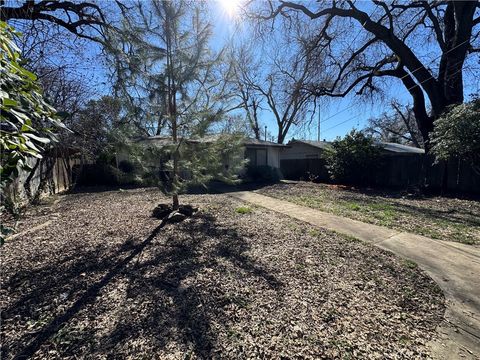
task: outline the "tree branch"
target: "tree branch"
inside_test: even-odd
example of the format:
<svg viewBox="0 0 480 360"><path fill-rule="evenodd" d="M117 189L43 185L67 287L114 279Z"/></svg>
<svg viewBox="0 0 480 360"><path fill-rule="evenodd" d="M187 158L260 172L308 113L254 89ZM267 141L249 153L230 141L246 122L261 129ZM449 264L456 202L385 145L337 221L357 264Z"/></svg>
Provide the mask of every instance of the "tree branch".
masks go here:
<svg viewBox="0 0 480 360"><path fill-rule="evenodd" d="M101 8L96 3L84 2L76 3L69 1L58 1L46 0L38 2L31 0L27 0L21 7L2 6L0 10L0 19L3 21L14 20L26 20L33 21L37 20L50 22L64 28L79 37L99 42L103 42L100 38L84 33L85 27L108 27L108 25ZM66 20L54 15L54 13L63 10L66 16ZM71 15L75 15L77 19L73 20Z"/></svg>

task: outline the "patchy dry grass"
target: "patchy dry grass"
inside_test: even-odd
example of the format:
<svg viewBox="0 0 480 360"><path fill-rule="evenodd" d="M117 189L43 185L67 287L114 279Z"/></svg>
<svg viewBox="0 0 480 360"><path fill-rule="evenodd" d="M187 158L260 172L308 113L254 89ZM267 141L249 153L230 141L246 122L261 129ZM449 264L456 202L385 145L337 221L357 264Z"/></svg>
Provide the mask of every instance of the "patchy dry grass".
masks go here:
<svg viewBox="0 0 480 360"><path fill-rule="evenodd" d="M235 211L240 214L248 214L252 213L252 209L250 207L246 206L240 206L236 208Z"/></svg>
<svg viewBox="0 0 480 360"><path fill-rule="evenodd" d="M469 244L480 244L480 201L451 198L433 197L416 199L406 197L394 192L378 192L371 190L362 190L340 186L301 182L278 184L261 189L261 193L295 203L357 220L427 236L432 238Z"/></svg>
<svg viewBox="0 0 480 360"><path fill-rule="evenodd" d="M31 208L23 220L25 229L30 220L39 215L53 220L50 225L7 243L1 252L2 272L0 296L2 310L2 358L119 358L170 359L203 358L231 359L246 358L358 358L384 358L409 359L427 357L425 344L432 336L444 312L444 299L438 287L418 269L381 250L343 236L307 225L260 208L247 215L239 215L235 210L244 205L223 195L201 195L181 197L185 201L199 207L201 211L182 223L163 226L149 215L156 204L164 199L156 190L140 189L127 191L69 195L50 207Z"/></svg>

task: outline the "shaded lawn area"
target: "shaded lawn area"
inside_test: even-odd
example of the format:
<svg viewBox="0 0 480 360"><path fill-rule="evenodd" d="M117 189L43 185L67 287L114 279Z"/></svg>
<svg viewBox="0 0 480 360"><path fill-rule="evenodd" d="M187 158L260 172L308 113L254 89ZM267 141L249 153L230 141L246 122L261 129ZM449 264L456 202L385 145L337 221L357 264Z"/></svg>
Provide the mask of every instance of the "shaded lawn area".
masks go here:
<svg viewBox="0 0 480 360"><path fill-rule="evenodd" d="M378 191L366 189L358 189L342 186L304 182L296 183L282 183L269 186L258 191L264 194L298 204L369 223L380 225L395 229L414 233L437 239L459 242L472 245L480 243L480 201L441 197L410 198L399 192L391 191Z"/></svg>
<svg viewBox="0 0 480 360"><path fill-rule="evenodd" d="M182 201L199 206L200 210L195 216L181 223L162 226L158 220L150 217L151 211L162 197L156 189L133 190L62 196L58 204L30 209L23 221L23 228L38 213L53 220L50 225L6 243L1 252L2 270L0 297L2 309L2 358L150 358L167 359L202 358L367 358L412 358L427 355L426 342L434 336L434 329L443 320L444 300L440 289L411 262L405 262L384 251L343 236L313 227L260 208L254 208L223 195L196 195L182 197Z"/></svg>

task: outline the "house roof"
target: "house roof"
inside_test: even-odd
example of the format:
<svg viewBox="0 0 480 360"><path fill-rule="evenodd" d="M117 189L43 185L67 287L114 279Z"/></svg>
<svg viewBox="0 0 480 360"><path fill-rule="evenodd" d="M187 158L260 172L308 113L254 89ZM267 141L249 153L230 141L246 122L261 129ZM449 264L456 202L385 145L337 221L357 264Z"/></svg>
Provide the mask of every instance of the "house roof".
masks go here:
<svg viewBox="0 0 480 360"><path fill-rule="evenodd" d="M295 143L300 143L312 146L313 147L315 147L319 149L324 149L330 147L330 142L323 141L303 140L298 140L294 139L296 140L292 140L287 144L290 145L291 145Z"/></svg>
<svg viewBox="0 0 480 360"><path fill-rule="evenodd" d="M397 153L423 154L426 152L422 149L406 145L396 143L386 142L377 142L376 144L384 150L388 152ZM331 142L322 141L302 140L291 140L287 145L292 145L298 143L305 144L322 150L330 147Z"/></svg>
<svg viewBox="0 0 480 360"><path fill-rule="evenodd" d="M286 147L286 145L268 141L255 139L256 138L247 138L243 141L245 146L263 146L282 147ZM156 145L164 146L169 145L173 143L171 138L161 135L152 136L139 139L138 141L154 141ZM186 139L187 142L192 143L208 143L216 141L219 138L220 134L210 134L197 139Z"/></svg>
<svg viewBox="0 0 480 360"><path fill-rule="evenodd" d="M264 140L261 140L253 138L246 138L244 142L245 145L248 146L263 146L282 147L286 147L287 145Z"/></svg>
<svg viewBox="0 0 480 360"><path fill-rule="evenodd" d="M414 147L406 145L396 143L386 142L379 142L380 146L385 150L390 152L399 153L412 153L423 154L425 153L424 149Z"/></svg>
<svg viewBox="0 0 480 360"><path fill-rule="evenodd" d="M163 135L157 135L153 136L145 137L137 139L137 141L151 141L158 145L172 145L173 141L171 137ZM217 140L219 136L218 134L215 134L211 135L206 135L200 138L195 139L191 139L179 137L178 138L179 141L184 141L190 143L209 143Z"/></svg>

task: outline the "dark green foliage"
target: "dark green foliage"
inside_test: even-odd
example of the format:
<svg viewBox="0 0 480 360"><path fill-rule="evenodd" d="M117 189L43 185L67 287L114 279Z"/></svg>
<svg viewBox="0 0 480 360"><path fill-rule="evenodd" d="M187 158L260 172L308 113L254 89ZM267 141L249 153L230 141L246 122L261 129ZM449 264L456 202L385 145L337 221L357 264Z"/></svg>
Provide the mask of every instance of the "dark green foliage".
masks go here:
<svg viewBox="0 0 480 360"><path fill-rule="evenodd" d="M75 182L77 186L127 186L125 185L134 186L139 186L144 184L140 176L134 173L126 173L111 165L103 163L98 163L94 164L88 164L76 166L73 168Z"/></svg>
<svg viewBox="0 0 480 360"><path fill-rule="evenodd" d="M158 186L161 182L160 171L157 169L150 169L146 171L141 175L141 181L143 186Z"/></svg>
<svg viewBox="0 0 480 360"><path fill-rule="evenodd" d="M0 117L1 121L0 136L0 148L2 153L0 167L0 185L2 189L16 177L19 169L29 169L26 161L30 158L42 158L42 153L51 142L56 140L54 129L63 126L56 114L55 109L48 104L44 99L41 88L37 80L37 76L27 70L22 66L23 62L18 48L13 41L14 36L19 34L11 27L4 22L0 22L0 66L1 70L0 81Z"/></svg>
<svg viewBox="0 0 480 360"><path fill-rule="evenodd" d="M0 154L0 211L5 211L15 212L17 207L15 193L5 191L7 187L18 175L20 170L31 170L28 161L33 158L41 159L42 155L52 142L57 141L55 130L63 126L54 108L45 101L42 90L38 82L37 76L24 68L24 62L21 56L19 48L14 43L14 36L21 36L14 29L4 22L0 20ZM12 229L2 226L0 230L0 246Z"/></svg>
<svg viewBox="0 0 480 360"><path fill-rule="evenodd" d="M353 130L342 139L338 138L331 143L331 148L326 149L324 156L331 179L336 182L350 184L358 184L363 185L375 182L375 175L379 168L380 164L380 149L375 144L373 139L358 131Z"/></svg>
<svg viewBox="0 0 480 360"><path fill-rule="evenodd" d="M434 130L431 135L432 151L437 160L447 160L452 158L456 158L466 161L480 174L480 100L478 98L468 103L462 104L452 107L441 117L434 122Z"/></svg>
<svg viewBox="0 0 480 360"><path fill-rule="evenodd" d="M127 174L131 174L138 170L138 166L133 162L128 160L121 160L118 165L118 169Z"/></svg>
<svg viewBox="0 0 480 360"><path fill-rule="evenodd" d="M261 166L247 166L246 177L248 182L249 181L264 183L274 183L280 181L280 175L278 169L271 167L267 165Z"/></svg>
<svg viewBox="0 0 480 360"><path fill-rule="evenodd" d="M159 186L165 194L174 193L181 194L194 187L205 187L210 181L217 180L231 184L239 181L238 175L243 168L245 161L243 157L243 136L224 134L223 135L206 137L195 139L181 140L178 145L165 145L159 146L151 145L145 149L142 160L145 170L143 177L146 183ZM173 176L173 156L176 152L178 157L177 172L178 183L173 184L171 180Z"/></svg>

